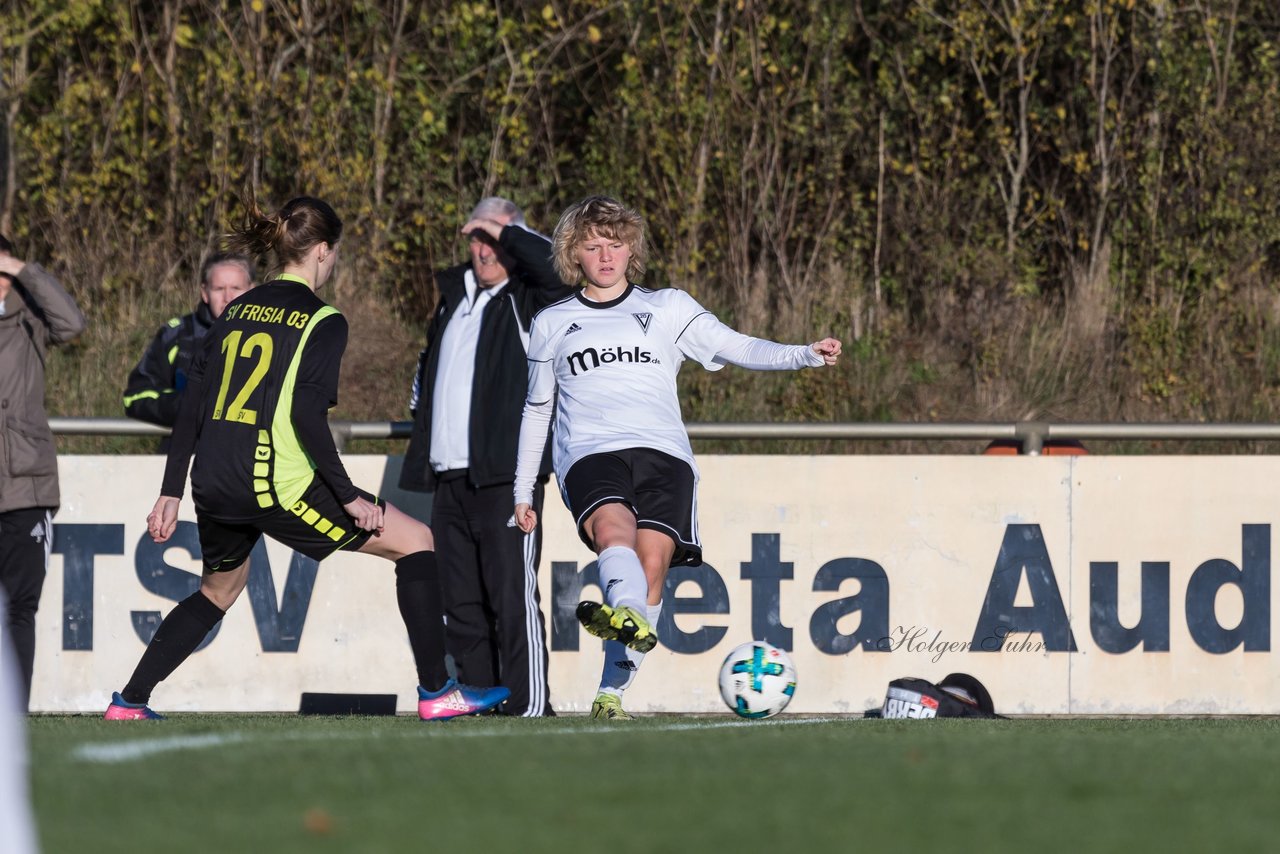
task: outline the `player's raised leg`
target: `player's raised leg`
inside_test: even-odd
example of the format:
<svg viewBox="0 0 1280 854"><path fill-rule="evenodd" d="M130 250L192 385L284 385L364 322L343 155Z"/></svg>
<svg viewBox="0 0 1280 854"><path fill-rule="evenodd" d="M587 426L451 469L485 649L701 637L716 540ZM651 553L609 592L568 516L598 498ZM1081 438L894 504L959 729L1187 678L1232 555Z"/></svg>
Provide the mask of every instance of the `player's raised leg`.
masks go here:
<svg viewBox="0 0 1280 854"><path fill-rule="evenodd" d="M645 657L645 653L613 640L605 643L605 658L599 691L592 707L592 717L616 720L629 720L633 717L622 708L622 696L634 681ZM656 630L662 607L661 600L665 580L675 548L675 542L668 536L655 530L641 529L637 532L637 554L645 573L648 588L645 617L650 626Z"/></svg>
<svg viewBox="0 0 1280 854"><path fill-rule="evenodd" d="M401 615L408 632L418 674L419 717L424 720L439 720L489 711L507 699L510 693L505 687L471 687L450 678L445 663L445 639L443 597L431 531L426 525L408 516L393 506L385 505L382 530L365 542L358 551L394 561L397 583L397 599Z"/></svg>
<svg viewBox="0 0 1280 854"><path fill-rule="evenodd" d="M577 608L577 617L589 633L607 640L617 640L644 653L656 646L657 638L645 616L648 588L644 569L636 552L636 523L634 514L628 506L620 503L608 503L596 508L584 523L584 528L597 549L600 584L606 602L582 601Z"/></svg>

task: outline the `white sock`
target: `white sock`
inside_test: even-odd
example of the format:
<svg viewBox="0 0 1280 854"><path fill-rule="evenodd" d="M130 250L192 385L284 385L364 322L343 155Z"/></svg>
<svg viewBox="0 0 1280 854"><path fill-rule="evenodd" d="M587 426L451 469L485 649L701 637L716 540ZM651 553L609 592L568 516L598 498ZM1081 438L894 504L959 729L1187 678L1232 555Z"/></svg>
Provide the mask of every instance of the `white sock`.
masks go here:
<svg viewBox="0 0 1280 854"><path fill-rule="evenodd" d="M646 618L649 622L654 632L657 633L658 629L658 623L662 608L662 603L660 602L655 605L650 605L646 604Z"/></svg>
<svg viewBox="0 0 1280 854"><path fill-rule="evenodd" d="M606 641L604 662L599 692L610 693L620 697L633 682L643 661L645 654L632 649L617 641ZM662 609L661 603L654 605L645 605L646 617L656 633L658 619Z"/></svg>
<svg viewBox="0 0 1280 854"><path fill-rule="evenodd" d="M634 679L644 655L615 640L604 641L604 661L599 690L602 693L609 693L619 696L630 686Z"/></svg>
<svg viewBox="0 0 1280 854"><path fill-rule="evenodd" d="M604 601L612 607L627 606L641 611L645 608L648 594L648 586L643 568L634 550L623 546L613 546L605 549L599 553L597 560L601 588L604 592Z"/></svg>

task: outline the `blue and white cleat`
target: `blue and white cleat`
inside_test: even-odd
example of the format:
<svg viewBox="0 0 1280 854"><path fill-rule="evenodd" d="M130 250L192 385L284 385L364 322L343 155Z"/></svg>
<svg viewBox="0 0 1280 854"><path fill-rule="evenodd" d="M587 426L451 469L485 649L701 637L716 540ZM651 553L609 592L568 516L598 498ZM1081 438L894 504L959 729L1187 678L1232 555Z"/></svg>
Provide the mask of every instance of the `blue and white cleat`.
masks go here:
<svg viewBox="0 0 1280 854"><path fill-rule="evenodd" d="M422 686L418 686L419 706L419 716L421 720L443 720L455 717L481 714L495 708L510 696L510 689L500 686L485 688L471 686L460 683L451 678L438 692L428 692Z"/></svg>

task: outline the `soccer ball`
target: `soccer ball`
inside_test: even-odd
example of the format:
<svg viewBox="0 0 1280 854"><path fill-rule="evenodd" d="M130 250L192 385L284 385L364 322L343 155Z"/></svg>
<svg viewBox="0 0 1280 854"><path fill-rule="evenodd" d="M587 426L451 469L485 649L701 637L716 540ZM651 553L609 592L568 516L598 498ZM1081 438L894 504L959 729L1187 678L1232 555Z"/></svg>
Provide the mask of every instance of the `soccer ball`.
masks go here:
<svg viewBox="0 0 1280 854"><path fill-rule="evenodd" d="M764 641L754 641L742 644L729 653L720 670L719 684L722 697L731 710L741 717L754 719L771 717L781 712L791 700L796 688L796 669L786 652Z"/></svg>

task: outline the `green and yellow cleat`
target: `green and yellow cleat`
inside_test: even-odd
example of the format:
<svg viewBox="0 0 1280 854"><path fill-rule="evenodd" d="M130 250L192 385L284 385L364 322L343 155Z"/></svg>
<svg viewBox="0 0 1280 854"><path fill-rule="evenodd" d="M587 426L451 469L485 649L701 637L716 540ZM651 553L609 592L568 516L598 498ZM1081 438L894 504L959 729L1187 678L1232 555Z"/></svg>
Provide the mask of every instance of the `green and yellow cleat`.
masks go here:
<svg viewBox="0 0 1280 854"><path fill-rule="evenodd" d="M641 653L647 653L657 645L656 633L646 619L635 609L625 606L614 608L605 604L589 601L581 601L577 607L576 616L585 629L594 636L607 640L616 640Z"/></svg>
<svg viewBox="0 0 1280 854"><path fill-rule="evenodd" d="M602 692L597 695L592 705L591 712L591 719L616 720L629 721L635 718L623 709L619 697L609 693Z"/></svg>

